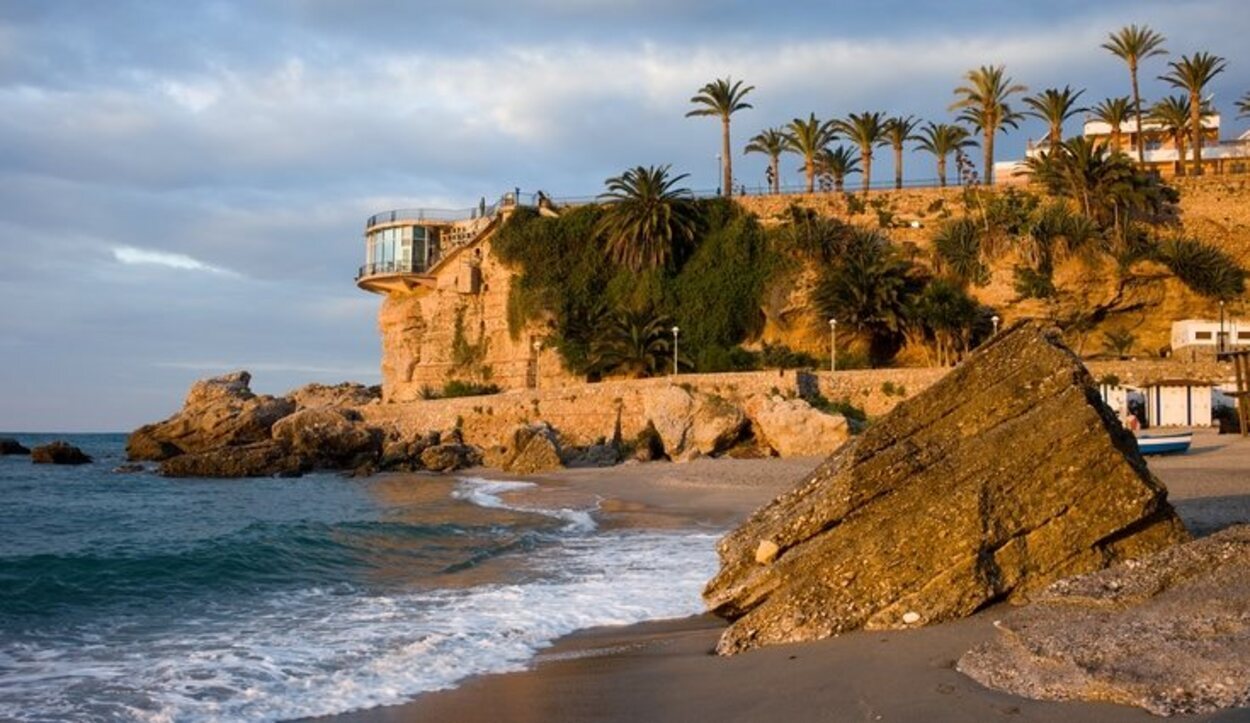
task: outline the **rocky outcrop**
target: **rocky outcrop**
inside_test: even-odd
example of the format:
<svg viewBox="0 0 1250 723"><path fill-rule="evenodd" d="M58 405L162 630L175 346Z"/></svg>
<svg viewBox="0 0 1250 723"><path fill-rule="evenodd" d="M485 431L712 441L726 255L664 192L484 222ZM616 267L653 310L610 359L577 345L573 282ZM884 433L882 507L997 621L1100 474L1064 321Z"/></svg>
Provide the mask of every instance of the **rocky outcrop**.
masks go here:
<svg viewBox="0 0 1250 723"><path fill-rule="evenodd" d="M501 446L505 450L496 460L503 471L518 474L531 474L559 469L564 467L561 451L556 433L550 426L544 423L516 427Z"/></svg>
<svg viewBox="0 0 1250 723"><path fill-rule="evenodd" d="M824 456L830 454L844 443L850 434L846 419L840 415L826 413L816 409L802 399L787 399L777 396L756 395L748 399L745 406L758 442L769 447L782 457L806 456Z"/></svg>
<svg viewBox="0 0 1250 723"><path fill-rule="evenodd" d="M680 386L670 385L650 392L644 399L643 413L657 433L665 451L670 456L678 454L684 449L691 425L694 400L690 392Z"/></svg>
<svg viewBox="0 0 1250 723"><path fill-rule="evenodd" d="M701 393L695 395L687 447L704 456L719 455L731 448L742 438L747 426L747 417L739 407L721 396Z"/></svg>
<svg viewBox="0 0 1250 723"><path fill-rule="evenodd" d="M0 439L0 456L11 455L29 455L32 451L19 443L16 439L5 437Z"/></svg>
<svg viewBox="0 0 1250 723"><path fill-rule="evenodd" d="M1206 713L1225 708L1250 706L1250 549L1250 526L1238 526L1132 563L1058 582L1040 593L1031 604L996 622L997 638L963 655L957 669L988 687L1035 699L1104 701L1141 707L1157 715Z"/></svg>
<svg viewBox="0 0 1250 723"><path fill-rule="evenodd" d="M308 465L291 451L286 445L271 441L265 441L241 446L228 446L201 452L180 455L163 461L160 466L160 474L169 477L198 477L223 478L285 476L296 476L307 470Z"/></svg>
<svg viewBox="0 0 1250 723"><path fill-rule="evenodd" d="M344 382L336 385L327 385L316 383L309 384L289 392L285 397L295 404L296 411L329 407L356 407L378 402L382 399L380 387L348 382Z"/></svg>
<svg viewBox="0 0 1250 723"><path fill-rule="evenodd" d="M729 654L768 644L823 638L858 628L901 628L961 617L997 600L1020 600L1053 581L1160 550L1189 537L1166 499L1166 490L1146 467L1131 436L1099 398L1093 379L1055 333L1029 323L1004 331L930 389L903 403L834 453L800 485L763 508L718 544L722 567L703 593L711 610L733 621L720 640L718 652Z"/></svg>
<svg viewBox="0 0 1250 723"><path fill-rule="evenodd" d="M421 451L420 460L424 468L433 472L448 472L474 466L481 462L481 453L475 448L467 445L454 443L445 443L431 446Z"/></svg>
<svg viewBox="0 0 1250 723"><path fill-rule="evenodd" d="M130 460L162 461L180 454L204 452L230 446L237 446L268 441L273 423L295 411L295 403L290 400L252 394L249 385L251 377L246 370L196 382L192 387L180 411L165 421L141 427L130 435L127 444L127 455Z"/></svg>
<svg viewBox="0 0 1250 723"><path fill-rule="evenodd" d="M87 455L79 448L63 441L56 441L34 447L30 453L32 462L36 464L75 465L87 464L93 461L91 457Z"/></svg>
<svg viewBox="0 0 1250 723"><path fill-rule="evenodd" d="M273 440L288 447L291 452L311 466L331 469L354 468L377 459L381 448L382 436L379 430L366 427L360 420L359 415L350 410L331 407L315 407L301 410L283 418L274 424L272 430Z"/></svg>

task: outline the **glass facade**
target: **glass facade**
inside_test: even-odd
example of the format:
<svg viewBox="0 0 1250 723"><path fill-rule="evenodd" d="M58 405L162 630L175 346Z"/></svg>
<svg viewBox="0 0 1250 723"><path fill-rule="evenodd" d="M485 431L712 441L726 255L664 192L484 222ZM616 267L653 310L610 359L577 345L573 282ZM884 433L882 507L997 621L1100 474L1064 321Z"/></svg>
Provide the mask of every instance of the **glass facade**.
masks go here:
<svg viewBox="0 0 1250 723"><path fill-rule="evenodd" d="M395 226L370 232L366 236L366 266L364 275L398 272L422 273L437 261L439 252L439 229L413 225L409 226Z"/></svg>

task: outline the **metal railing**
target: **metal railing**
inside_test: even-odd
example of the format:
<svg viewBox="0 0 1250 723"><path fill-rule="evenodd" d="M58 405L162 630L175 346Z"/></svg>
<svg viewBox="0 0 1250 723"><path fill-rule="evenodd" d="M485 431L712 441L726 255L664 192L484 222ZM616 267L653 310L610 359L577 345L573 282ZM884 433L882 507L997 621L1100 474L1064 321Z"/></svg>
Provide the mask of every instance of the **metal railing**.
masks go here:
<svg viewBox="0 0 1250 723"><path fill-rule="evenodd" d="M392 261L371 263L360 266L356 278L357 280L372 276L402 273L413 273L418 274L425 273L428 268L426 264L414 260L402 261Z"/></svg>

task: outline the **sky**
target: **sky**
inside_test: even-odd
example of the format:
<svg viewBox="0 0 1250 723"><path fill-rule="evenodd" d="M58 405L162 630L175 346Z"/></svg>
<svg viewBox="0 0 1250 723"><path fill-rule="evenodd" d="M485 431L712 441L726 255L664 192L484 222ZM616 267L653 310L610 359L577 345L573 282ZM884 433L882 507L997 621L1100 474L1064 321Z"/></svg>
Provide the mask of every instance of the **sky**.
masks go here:
<svg viewBox="0 0 1250 723"><path fill-rule="evenodd" d="M255 391L278 394L308 382L379 381L378 297L356 289L352 279L363 258L363 223L370 214L393 208L468 208L515 187L561 197L599 194L605 179L635 165L672 164L693 189L715 189L720 128L714 119L684 117L691 96L704 82L729 75L757 86L732 124L737 149L755 132L813 112L823 119L871 109L945 122L961 74L978 65L1005 63L1010 76L1034 90L1072 84L1091 102L1128 92L1126 67L1099 47L1107 33L1133 21L1164 32L1172 57L1203 49L1229 58L1228 70L1211 86L1227 138L1241 134L1248 121L1235 119L1234 100L1250 89L1250 15L1243 0L951 0L908 2L645 0L462 0L451 2L260 0L177 2L114 0L7 0L0 4L0 431L123 431L174 413L194 379L241 368L252 371ZM1042 122L1032 119L998 141L999 160L1020 156L1027 138L1043 136ZM735 176L749 186L764 184L765 158L736 155ZM1141 71L1146 98L1161 96L1166 59L1155 59ZM903 167L908 178L933 177L931 156L908 152ZM874 179L893 175L889 152L874 163ZM783 182L799 183L798 161L783 160Z"/></svg>

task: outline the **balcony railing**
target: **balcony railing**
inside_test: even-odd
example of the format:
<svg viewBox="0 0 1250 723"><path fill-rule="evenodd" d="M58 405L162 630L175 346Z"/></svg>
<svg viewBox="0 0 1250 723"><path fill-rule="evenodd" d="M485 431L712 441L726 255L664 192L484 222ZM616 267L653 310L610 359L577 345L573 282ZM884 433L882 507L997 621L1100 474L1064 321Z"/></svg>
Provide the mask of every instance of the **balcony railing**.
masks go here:
<svg viewBox="0 0 1250 723"><path fill-rule="evenodd" d="M382 224L401 222L411 222L420 223L426 221L431 221L445 223L452 223L490 217L494 216L502 205L511 205L511 193L505 198L491 205L462 209L427 209L421 208L399 209L382 212L369 217L366 224L367 229Z"/></svg>
<svg viewBox="0 0 1250 723"><path fill-rule="evenodd" d="M363 278L375 276L402 273L421 274L426 272L427 266L419 261L392 261L371 263L363 265L359 268L356 279L359 280Z"/></svg>

